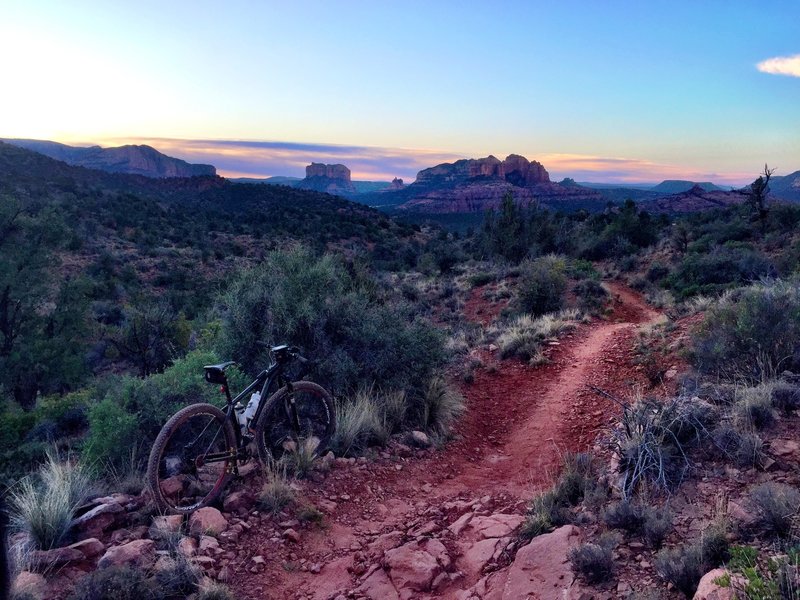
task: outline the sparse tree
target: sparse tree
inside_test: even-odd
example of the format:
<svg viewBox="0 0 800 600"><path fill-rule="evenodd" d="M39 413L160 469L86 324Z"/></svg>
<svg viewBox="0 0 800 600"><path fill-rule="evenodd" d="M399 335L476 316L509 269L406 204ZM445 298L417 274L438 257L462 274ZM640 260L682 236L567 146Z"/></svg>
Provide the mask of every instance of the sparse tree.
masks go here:
<svg viewBox="0 0 800 600"><path fill-rule="evenodd" d="M748 194L748 201L753 211L753 215L761 224L762 229L764 228L768 211L767 206L767 200L769 192L769 182L775 169L771 169L765 163L763 172L750 186Z"/></svg>

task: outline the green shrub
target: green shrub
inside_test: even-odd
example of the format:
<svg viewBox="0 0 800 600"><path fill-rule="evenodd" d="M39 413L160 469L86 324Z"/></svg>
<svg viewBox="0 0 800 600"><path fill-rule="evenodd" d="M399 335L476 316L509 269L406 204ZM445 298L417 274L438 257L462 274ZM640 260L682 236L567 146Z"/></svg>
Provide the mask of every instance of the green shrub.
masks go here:
<svg viewBox="0 0 800 600"><path fill-rule="evenodd" d="M672 515L668 509L664 508L646 507L644 511L644 517L641 529L642 536L646 543L652 548L660 548L666 538L672 529L673 525Z"/></svg>
<svg viewBox="0 0 800 600"><path fill-rule="evenodd" d="M553 255L539 258L522 265L517 302L519 312L537 316L560 310L563 305L567 281L565 273L567 266L565 259Z"/></svg>
<svg viewBox="0 0 800 600"><path fill-rule="evenodd" d="M573 293L577 296L580 309L585 312L592 314L598 314L603 310L609 299L609 295L606 289L598 282L592 279L587 279L577 282L573 288Z"/></svg>
<svg viewBox="0 0 800 600"><path fill-rule="evenodd" d="M725 458L732 460L737 466L746 467L755 467L761 464L764 456L763 451L763 443L760 437L755 433L745 432L729 424L722 424L713 431L712 438L716 449Z"/></svg>
<svg viewBox="0 0 800 600"><path fill-rule="evenodd" d="M611 529L621 529L633 533L640 534L647 544L655 549L659 547L672 528L672 514L666 509L635 503L629 500L623 500L610 505L603 514L603 519Z"/></svg>
<svg viewBox="0 0 800 600"><path fill-rule="evenodd" d="M222 321L219 343L221 353L239 361L253 375L267 363L265 350L257 342L286 343L299 346L307 356L319 361L316 372L326 386L344 394L378 383L385 389L407 390L411 417L418 416L422 407L414 404L432 375L444 362L444 337L436 328L416 316L412 306L387 300L378 287L366 274L353 275L339 259L331 255L318 257L301 247L287 252L272 252L258 267L240 272L217 302Z"/></svg>
<svg viewBox="0 0 800 600"><path fill-rule="evenodd" d="M570 550L568 556L573 572L584 579L588 584L594 584L609 580L613 573L613 551L617 541L613 536L606 534L598 539L597 543L584 543Z"/></svg>
<svg viewBox="0 0 800 600"><path fill-rule="evenodd" d="M757 510L760 525L769 533L782 538L788 538L794 531L794 524L800 511L800 493L794 487L784 484L769 482L760 485L753 489L750 495L752 501Z"/></svg>
<svg viewBox="0 0 800 600"><path fill-rule="evenodd" d="M750 283L774 274L774 268L763 254L744 248L719 247L707 253L689 253L666 280L670 288L682 299L699 294L714 294L733 287Z"/></svg>
<svg viewBox="0 0 800 600"><path fill-rule="evenodd" d="M786 369L795 370L800 364L797 349L800 345L800 289L796 283L775 281L751 286L727 294L706 312L705 319L693 335L693 362L701 372L709 373L733 380L744 378L754 381L762 381Z"/></svg>

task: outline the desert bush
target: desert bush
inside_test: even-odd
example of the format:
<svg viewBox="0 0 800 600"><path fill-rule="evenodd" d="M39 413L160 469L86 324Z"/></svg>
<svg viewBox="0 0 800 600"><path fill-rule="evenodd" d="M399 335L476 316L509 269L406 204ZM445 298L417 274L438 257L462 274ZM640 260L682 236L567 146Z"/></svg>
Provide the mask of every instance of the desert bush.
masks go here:
<svg viewBox="0 0 800 600"><path fill-rule="evenodd" d="M754 467L761 464L764 456L763 451L763 443L760 437L752 432L744 431L728 423L722 423L713 431L712 436L714 447L723 457L732 460L737 466L746 467Z"/></svg>
<svg viewBox="0 0 800 600"><path fill-rule="evenodd" d="M793 486L772 482L768 482L758 486L751 491L750 498L758 513L760 525L769 533L782 538L787 538L793 533L794 527L800 507L800 493Z"/></svg>
<svg viewBox="0 0 800 600"><path fill-rule="evenodd" d="M758 252L744 248L718 247L709 252L698 253L690 252L666 279L669 286L681 300L699 294L716 294L726 289L750 283L775 274L775 270L766 256Z"/></svg>
<svg viewBox="0 0 800 600"><path fill-rule="evenodd" d="M540 349L543 342L575 327L577 321L580 317L580 312L573 310L565 310L554 314L549 314L534 318L529 315L523 315L515 318L506 326L502 326L492 331L498 335L497 342L503 358L516 356L524 360L531 360L540 354Z"/></svg>
<svg viewBox="0 0 800 600"><path fill-rule="evenodd" d="M567 268L567 264L564 258L553 255L548 255L523 264L519 283L518 296L516 302L518 309L521 313L537 316L557 311L562 308L567 281L565 273Z"/></svg>
<svg viewBox="0 0 800 600"><path fill-rule="evenodd" d="M159 597L167 599L173 598L177 600L185 598L196 591L202 579L202 571L193 563L179 552L174 552L169 558L169 562L162 568L155 571L152 583L158 591Z"/></svg>
<svg viewBox="0 0 800 600"><path fill-rule="evenodd" d="M312 437L307 439L303 439L293 448L291 452L287 452L284 456L288 470L298 479L304 478L313 470L317 457L317 449L319 446L319 439Z"/></svg>
<svg viewBox="0 0 800 600"><path fill-rule="evenodd" d="M621 426L614 431L615 450L620 458L620 471L623 475L622 484L623 498L631 498L634 491L645 481L669 491L682 481L690 466L687 449L709 436L709 429L718 416L711 405L679 397L664 402L651 399L642 399L632 405L624 407Z"/></svg>
<svg viewBox="0 0 800 600"><path fill-rule="evenodd" d="M639 532L644 522L644 512L643 507L629 500L623 500L618 502L613 503L607 507L603 514L603 519L609 528L616 529L621 529L630 532Z"/></svg>
<svg viewBox="0 0 800 600"><path fill-rule="evenodd" d="M77 508L83 504L90 490L91 482L86 470L79 464L68 462L60 462L55 455L49 454L37 473L22 480L9 491L11 511L10 515L12 526L17 530L27 533L32 544L38 549L45 550L61 546L68 537L73 517Z"/></svg>
<svg viewBox="0 0 800 600"><path fill-rule="evenodd" d="M597 539L597 543L584 543L570 550L568 556L573 572L584 579L589 585L609 580L613 573L613 551L616 544L616 537L606 534Z"/></svg>
<svg viewBox="0 0 800 600"><path fill-rule="evenodd" d="M609 295L604 286L594 279L585 279L576 283L573 288L573 293L577 296L580 309L585 312L592 314L598 314L602 311L609 299Z"/></svg>
<svg viewBox="0 0 800 600"><path fill-rule="evenodd" d="M730 588L735 597L750 600L795 600L800 597L800 554L796 548L790 548L785 556L765 560L759 557L757 548L742 546L735 546L730 549L731 559L726 566L729 572L720 582L720 586Z"/></svg>
<svg viewBox="0 0 800 600"><path fill-rule="evenodd" d="M782 382L776 384L772 391L771 400L772 406L786 416L790 415L794 411L800 408L800 386Z"/></svg>
<svg viewBox="0 0 800 600"><path fill-rule="evenodd" d="M611 529L621 529L628 532L641 535L648 545L655 548L660 547L664 539L672 529L672 514L665 508L658 508L626 500L622 500L608 506L602 515L605 522Z"/></svg>
<svg viewBox="0 0 800 600"><path fill-rule="evenodd" d="M154 597L156 590L153 580L148 580L143 570L128 566L114 566L103 569L99 569L80 579L68 600L107 600L112 598L116 600L142 600Z"/></svg>
<svg viewBox="0 0 800 600"><path fill-rule="evenodd" d="M672 584L688 598L693 596L700 580L704 574L727 559L729 555L729 543L727 539L727 530L721 522L715 522L702 533L700 539L696 542L672 548L662 549L657 555L655 561L655 569L661 577Z"/></svg>
<svg viewBox="0 0 800 600"><path fill-rule="evenodd" d="M794 370L800 363L800 355L796 352L800 344L800 288L797 283L774 281L750 286L725 295L712 307L706 311L705 319L693 334L693 362L701 372L713 374L732 380L743 378L758 382L765 380L786 369Z"/></svg>
<svg viewBox="0 0 800 600"><path fill-rule="evenodd" d="M354 393L357 389L378 383L386 389L407 390L411 417L420 415L421 407L414 404L432 375L444 362L444 336L429 323L417 317L413 305L388 300L368 274L350 271L342 260L332 255L316 256L306 249L296 248L285 252L272 251L258 267L241 271L217 302L217 311L221 316L222 326L217 344L222 354L240 361L246 371L254 375L267 364L265 350L258 342L285 343L299 346L308 357L319 361L315 372L328 387L342 394Z"/></svg>

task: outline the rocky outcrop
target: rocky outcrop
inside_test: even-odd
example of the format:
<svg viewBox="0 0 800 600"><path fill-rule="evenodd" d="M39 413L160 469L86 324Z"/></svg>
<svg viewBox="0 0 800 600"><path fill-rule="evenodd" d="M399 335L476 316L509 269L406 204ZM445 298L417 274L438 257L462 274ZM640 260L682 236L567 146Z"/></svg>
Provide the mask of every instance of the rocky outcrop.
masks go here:
<svg viewBox="0 0 800 600"><path fill-rule="evenodd" d="M506 195L510 193L519 205L543 204L557 208L583 208L585 203L600 208L606 203L597 191L579 186L564 186L551 182L548 172L542 164L519 155L511 154L502 161L493 156L479 159L466 159L442 164L420 171L415 182L399 191L399 209L412 212L433 213L474 213L498 208Z"/></svg>
<svg viewBox="0 0 800 600"><path fill-rule="evenodd" d="M511 154L503 162L491 155L485 158L477 159L466 159L450 163L444 163L431 168L420 171L417 176L416 183L422 184L440 182L454 182L463 183L470 179L481 178L496 178L520 187L527 187L541 183L550 183L549 175L544 166L535 161L529 161L523 156Z"/></svg>
<svg viewBox="0 0 800 600"><path fill-rule="evenodd" d="M716 582L730 573L724 569L719 568L706 573L699 582L697 590L692 600L731 600L735 597L734 590L731 586L723 587Z"/></svg>
<svg viewBox="0 0 800 600"><path fill-rule="evenodd" d="M118 147L104 148L99 146L83 147L75 147L55 142L39 140L5 139L8 143L34 151L69 164L108 172L133 174L156 178L166 178L204 176L216 176L215 166L202 164L192 164L180 159L168 156L147 145L126 145Z"/></svg>
<svg viewBox="0 0 800 600"><path fill-rule="evenodd" d="M306 177L302 180L296 183L296 187L339 195L356 194L356 189L352 183L350 170L344 164L331 164L313 163L306 167Z"/></svg>

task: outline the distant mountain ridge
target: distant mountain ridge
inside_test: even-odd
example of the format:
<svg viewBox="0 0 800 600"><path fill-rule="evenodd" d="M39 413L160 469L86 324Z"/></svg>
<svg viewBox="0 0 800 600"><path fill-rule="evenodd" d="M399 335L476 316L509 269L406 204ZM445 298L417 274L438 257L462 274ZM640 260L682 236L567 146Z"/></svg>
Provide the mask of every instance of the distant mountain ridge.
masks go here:
<svg viewBox="0 0 800 600"><path fill-rule="evenodd" d="M784 176L777 176L773 175L770 181L771 194L775 197L790 201L800 202L800 170Z"/></svg>
<svg viewBox="0 0 800 600"><path fill-rule="evenodd" d="M196 176L216 176L216 168L211 165L189 163L181 159L168 156L147 145L127 145L105 148L99 146L79 147L43 140L17 139L2 139L1 141L36 152L68 164L113 173L122 173L157 178L191 177Z"/></svg>
<svg viewBox="0 0 800 600"><path fill-rule="evenodd" d="M710 182L694 182L687 180L665 180L650 189L652 191L667 194L676 194L686 192L697 186L706 191L729 191Z"/></svg>

